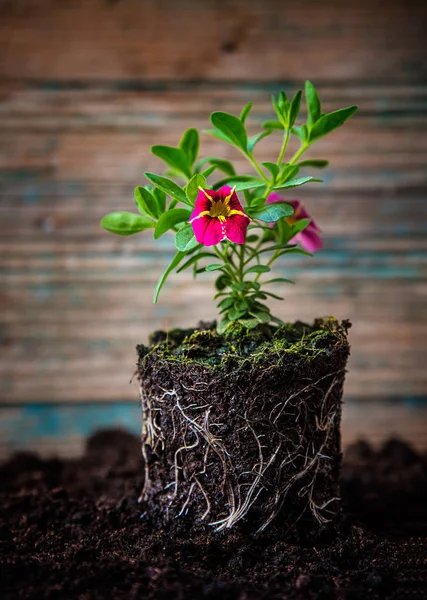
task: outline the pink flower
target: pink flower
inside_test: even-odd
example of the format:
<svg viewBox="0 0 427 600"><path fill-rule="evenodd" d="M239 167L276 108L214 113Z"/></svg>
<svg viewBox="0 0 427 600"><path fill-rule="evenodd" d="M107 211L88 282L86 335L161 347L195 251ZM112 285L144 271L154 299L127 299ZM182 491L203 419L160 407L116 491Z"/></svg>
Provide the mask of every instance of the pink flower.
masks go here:
<svg viewBox="0 0 427 600"><path fill-rule="evenodd" d="M206 246L213 246L226 239L238 244L244 244L245 240L246 232L250 219L243 209L235 192L235 188L231 188L228 186L223 186L218 191L199 188L199 192L196 199L194 210L190 217L189 221L192 225L197 242Z"/></svg>
<svg viewBox="0 0 427 600"><path fill-rule="evenodd" d="M305 209L302 203L297 200L285 200L290 204L294 207L294 213L292 216L284 218L289 225L293 225L303 219L310 219L310 222L304 230L296 234L290 241L298 243L307 251L311 253L319 251L323 246L323 242L320 235L320 230L312 218ZM272 193L268 196L267 203L285 201L277 193Z"/></svg>

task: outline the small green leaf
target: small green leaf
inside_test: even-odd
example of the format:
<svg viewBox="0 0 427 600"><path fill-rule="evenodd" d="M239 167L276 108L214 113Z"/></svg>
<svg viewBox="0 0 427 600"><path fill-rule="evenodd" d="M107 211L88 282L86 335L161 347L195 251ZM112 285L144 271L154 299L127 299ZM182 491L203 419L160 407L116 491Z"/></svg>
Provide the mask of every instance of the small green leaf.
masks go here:
<svg viewBox="0 0 427 600"><path fill-rule="evenodd" d="M169 179L165 177L157 175L152 173L147 172L143 174L150 182L161 190L177 200L182 202L186 204L190 204L185 193L176 183Z"/></svg>
<svg viewBox="0 0 427 600"><path fill-rule="evenodd" d="M280 218L293 215L294 210L292 205L284 202L276 202L267 204L253 211L250 211L249 215L253 218L266 222L273 223L279 220Z"/></svg>
<svg viewBox="0 0 427 600"><path fill-rule="evenodd" d="M275 283L287 283L294 284L294 282L288 279L284 278L276 278L263 282L263 286L264 285Z"/></svg>
<svg viewBox="0 0 427 600"><path fill-rule="evenodd" d="M279 256L281 256L285 254L298 254L306 256L312 256L312 254L302 249L298 248L289 248L291 249L286 249L279 253Z"/></svg>
<svg viewBox="0 0 427 600"><path fill-rule="evenodd" d="M277 164L272 162L266 161L268 162L264 162L260 163L271 173L274 182L277 178L279 173L279 168Z"/></svg>
<svg viewBox="0 0 427 600"><path fill-rule="evenodd" d="M312 160L305 160L298 163L298 167L302 167L323 168L328 166L329 162L328 160L314 159L310 159Z"/></svg>
<svg viewBox="0 0 427 600"><path fill-rule="evenodd" d="M232 176L237 175L233 166L229 161L213 157L208 157L198 161L196 166L196 170L199 171L205 164L209 164L216 167L219 170L223 172L227 175Z"/></svg>
<svg viewBox="0 0 427 600"><path fill-rule="evenodd" d="M307 141L308 135L308 130L306 125L305 124L301 126L296 126L292 127L291 132L298 137L301 141L305 143Z"/></svg>
<svg viewBox="0 0 427 600"><path fill-rule="evenodd" d="M249 138L247 145L247 149L248 153L252 153L255 146L262 139L269 135L270 135L271 131L267 130Z"/></svg>
<svg viewBox="0 0 427 600"><path fill-rule="evenodd" d="M211 114L211 121L213 126L229 139L228 141L242 150L246 152L247 148L247 136L245 128L242 122L236 117L227 113L218 111Z"/></svg>
<svg viewBox="0 0 427 600"><path fill-rule="evenodd" d="M190 161L190 165L193 165L198 156L199 150L199 145L200 143L198 130L194 128L189 128L183 135L180 141L179 146L185 153Z"/></svg>
<svg viewBox="0 0 427 600"><path fill-rule="evenodd" d="M188 156L182 149L161 145L154 145L151 148L151 153L162 160L168 165L183 175L187 178L191 178L191 167Z"/></svg>
<svg viewBox="0 0 427 600"><path fill-rule="evenodd" d="M128 212L114 212L105 216L101 221L101 226L108 231L115 234L125 236L132 235L144 230L155 227L155 223L151 220L137 214Z"/></svg>
<svg viewBox="0 0 427 600"><path fill-rule="evenodd" d="M264 265L254 265L245 271L246 274L253 273L265 273L270 271L271 270L268 266Z"/></svg>
<svg viewBox="0 0 427 600"><path fill-rule="evenodd" d="M214 165L212 165L200 173L206 179L215 171L217 167Z"/></svg>
<svg viewBox="0 0 427 600"><path fill-rule="evenodd" d="M230 323L230 320L227 318L223 318L217 325L217 333L221 335L222 334L224 333Z"/></svg>
<svg viewBox="0 0 427 600"><path fill-rule="evenodd" d="M206 181L205 177L201 174L195 174L190 180L186 187L186 194L189 201L193 204L195 203L199 191L199 187L206 188Z"/></svg>
<svg viewBox="0 0 427 600"><path fill-rule="evenodd" d="M252 243L258 241L259 237L258 235L252 234L251 235L247 235L246 239L246 243Z"/></svg>
<svg viewBox="0 0 427 600"><path fill-rule="evenodd" d="M289 111L289 115L288 128L292 128L299 114L301 101L302 92L301 90L296 93L291 103Z"/></svg>
<svg viewBox="0 0 427 600"><path fill-rule="evenodd" d="M177 249L183 252L186 252L198 246L198 243L194 235L193 229L190 223L178 231L175 236L175 245Z"/></svg>
<svg viewBox="0 0 427 600"><path fill-rule="evenodd" d="M279 108L284 115L288 115L290 107L290 102L285 92L281 91L279 95L279 98L277 103Z"/></svg>
<svg viewBox="0 0 427 600"><path fill-rule="evenodd" d="M285 164L282 169L280 175L278 179L278 183L283 183L295 177L298 173L300 169L299 165Z"/></svg>
<svg viewBox="0 0 427 600"><path fill-rule="evenodd" d="M263 128L270 130L284 130L284 127L282 123L278 120L267 120L262 123Z"/></svg>
<svg viewBox="0 0 427 600"><path fill-rule="evenodd" d="M307 80L305 84L305 92L307 108L307 113L308 115L307 122L309 126L313 125L321 116L321 106L317 91L314 86L311 82Z"/></svg>
<svg viewBox="0 0 427 600"><path fill-rule="evenodd" d="M311 220L312 219L306 218L305 219L301 219L295 223L292 227L292 234L293 238L297 233L299 233L302 231L310 224Z"/></svg>
<svg viewBox="0 0 427 600"><path fill-rule="evenodd" d="M161 277L156 287L153 301L156 305L158 298L159 294L168 276L173 270L181 261L186 255L184 252L177 252L175 256Z"/></svg>
<svg viewBox="0 0 427 600"><path fill-rule="evenodd" d="M153 196L150 191L143 187L139 186L134 189L134 197L135 203L140 213L144 216L151 217L156 219L160 216L156 199Z"/></svg>
<svg viewBox="0 0 427 600"><path fill-rule="evenodd" d="M328 134L342 125L357 111L358 107L356 106L353 106L338 110L322 116L319 119L312 127L309 136L310 143Z"/></svg>
<svg viewBox="0 0 427 600"><path fill-rule="evenodd" d="M248 329L252 329L258 326L259 322L258 319L254 318L255 319L239 319L238 322L243 326Z"/></svg>
<svg viewBox="0 0 427 600"><path fill-rule="evenodd" d="M238 309L237 307L232 307L228 312L227 316L230 320L234 321L245 315L246 311L244 309L243 311Z"/></svg>
<svg viewBox="0 0 427 600"><path fill-rule="evenodd" d="M322 180L313 178L314 177L301 177L303 178L293 179L291 180L273 187L272 189L274 190L287 189L301 186L307 183L312 182L322 182Z"/></svg>
<svg viewBox="0 0 427 600"><path fill-rule="evenodd" d="M261 322L266 323L270 322L270 314L266 312L258 311L260 312L251 312L250 314L252 315Z"/></svg>
<svg viewBox="0 0 427 600"><path fill-rule="evenodd" d="M216 256L215 254L207 252L199 252L194 255L180 267L177 271L177 273L179 273L196 263L201 259L204 258L215 258Z"/></svg>
<svg viewBox="0 0 427 600"><path fill-rule="evenodd" d="M217 190L223 186L226 185L233 187L235 185L246 182L259 182L260 180L253 176L247 176L244 175L240 176L233 176L225 178L217 182L213 185L213 189Z"/></svg>
<svg viewBox="0 0 427 600"><path fill-rule="evenodd" d="M191 213L192 212L188 210L183 208L174 208L169 210L162 214L157 223L155 227L154 236L155 240L159 238L166 232L178 224L189 220Z"/></svg>
<svg viewBox="0 0 427 600"><path fill-rule="evenodd" d="M266 183L260 180L255 180L254 178L254 180L235 184L236 191L241 191L250 189L254 189L262 187L266 185Z"/></svg>
<svg viewBox="0 0 427 600"><path fill-rule="evenodd" d="M240 116L240 121L244 124L251 110L253 105L252 103L248 103L242 110Z"/></svg>
<svg viewBox="0 0 427 600"><path fill-rule="evenodd" d="M206 266L205 270L208 271L215 271L224 268L224 264L211 264L207 266Z"/></svg>
<svg viewBox="0 0 427 600"><path fill-rule="evenodd" d="M207 129L203 130L203 133L206 133L210 135L228 143L232 143L232 142L229 137L217 129Z"/></svg>
<svg viewBox="0 0 427 600"><path fill-rule="evenodd" d="M226 288L230 283L230 281L229 277L225 274L222 274L216 279L215 284L215 288L220 292Z"/></svg>
<svg viewBox="0 0 427 600"><path fill-rule="evenodd" d="M166 209L166 194L163 190L158 188L153 188L151 192L156 201L160 215L163 214ZM178 200L174 199L176 200L171 201L169 208L172 208L177 204Z"/></svg>

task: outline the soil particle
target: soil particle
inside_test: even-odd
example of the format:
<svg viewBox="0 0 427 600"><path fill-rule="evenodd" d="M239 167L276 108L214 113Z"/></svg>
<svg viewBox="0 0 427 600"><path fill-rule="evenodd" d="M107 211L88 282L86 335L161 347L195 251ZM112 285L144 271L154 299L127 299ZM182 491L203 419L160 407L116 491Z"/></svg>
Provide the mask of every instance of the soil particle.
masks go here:
<svg viewBox="0 0 427 600"><path fill-rule="evenodd" d="M308 540L298 543L271 540L268 534L255 538L236 531L214 537L206 535L181 535L178 520L168 528L154 531L142 515L137 500L143 481L143 469L139 439L120 431L102 431L88 439L85 456L75 461L43 460L32 454L18 453L0 468L0 597L4 600L25 598L90 600L100 598L186 600L325 599L427 599L427 460L402 441L391 440L377 451L363 441L349 448L344 456L342 475L343 516L336 528L314 544Z"/></svg>

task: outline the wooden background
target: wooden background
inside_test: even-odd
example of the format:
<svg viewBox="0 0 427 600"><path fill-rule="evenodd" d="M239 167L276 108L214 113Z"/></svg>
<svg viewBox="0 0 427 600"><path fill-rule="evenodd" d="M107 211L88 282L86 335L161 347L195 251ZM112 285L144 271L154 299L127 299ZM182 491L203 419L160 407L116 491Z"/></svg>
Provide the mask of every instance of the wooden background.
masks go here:
<svg viewBox="0 0 427 600"><path fill-rule="evenodd" d="M160 162L148 153L152 143L176 144L185 127L208 127L210 111L221 109L237 114L247 101L255 102L250 127L255 133L264 119L271 117L270 96L282 89L293 93L307 77L317 85L326 110L357 103L361 109L348 125L316 144L310 155L331 160L322 185L297 192L324 231L326 248L312 259L287 259L278 270L298 281L286 291L287 301L274 307L281 318L306 320L329 314L352 320L352 352L346 389L344 442L362 435L379 442L392 432L413 440L418 447L426 447L427 349L427 67L425 34L427 23L425 3L412 0L303 0L297 1L269 0L0 0L0 242L1 264L0 301L0 451L2 455L17 447L36 448L43 452L79 453L83 437L97 427L119 423L137 432L139 416L136 384L129 385L135 362L134 345L145 340L150 330L165 326L189 325L215 316L209 275L194 282L185 274L171 279L157 306L151 304L156 279L174 253L171 238L154 243L149 232L124 240L100 230L99 219L113 209L133 210L133 187L144 183L143 171L161 169ZM237 158L241 169L247 168L229 146L203 135L202 154ZM258 145L258 156L272 161L281 141L273 136Z"/></svg>

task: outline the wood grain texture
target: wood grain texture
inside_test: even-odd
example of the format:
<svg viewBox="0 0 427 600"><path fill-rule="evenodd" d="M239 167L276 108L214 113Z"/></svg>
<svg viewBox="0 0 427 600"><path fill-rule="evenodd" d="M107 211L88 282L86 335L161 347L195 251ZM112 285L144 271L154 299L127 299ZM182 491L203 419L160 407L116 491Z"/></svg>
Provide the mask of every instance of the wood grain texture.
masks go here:
<svg viewBox="0 0 427 600"><path fill-rule="evenodd" d="M207 2L67 0L2 0L0 10L0 398L17 417L10 431L18 431L26 403L36 412L41 402L60 403L64 410L72 409L70 403L99 403L134 400L137 396L136 384L129 385L136 357L134 348L156 327L190 326L216 315L211 296L211 274L193 282L187 273L171 279L157 306L151 303L157 277L173 255L173 242L169 236L156 243L148 232L134 238L115 238L98 227L101 216L114 209L133 210L133 187L144 183L143 171L158 171L162 164L148 152L153 143L176 144L185 127L209 127L209 112L220 109L237 114L247 101L255 102L249 125L252 134L271 116L270 95L282 89L292 93L306 76L317 84L326 111L356 103L361 107L355 119L316 145L309 156L331 160L322 185L308 186L291 194L303 200L325 233L325 250L310 259L290 259L278 265L277 272L298 282L284 290L286 303L273 303L274 312L286 320L309 320L328 313L354 322L350 335L352 351L345 391L350 398L374 402L372 439L383 439L391 430L414 439L420 447L425 420L405 408L380 404L388 398L427 398L427 73L424 37L427 10L422 2L396 0L301 2L224 0ZM251 172L239 155L213 137L202 136L202 155L232 158L240 170ZM347 408L354 434L344 433L349 441L370 425L355 402ZM264 160L274 159L281 141L278 134L260 142L256 155ZM60 440L70 452L81 446L84 433L70 431ZM53 449L58 440L38 432L40 446ZM95 409L89 422L105 424ZM109 424L120 418L112 409Z"/></svg>
<svg viewBox="0 0 427 600"><path fill-rule="evenodd" d="M97 80L143 81L208 79L212 80L245 81L295 80L304 77L327 80L386 80L397 76L409 81L427 75L427 66L419 52L425 33L426 12L424 3L418 0L364 0L345 2L338 0L287 2L280 0L206 0L202 2L165 0L130 0L122 1L90 0L8 0L0 3L0 73L3 77L16 78L90 81Z"/></svg>

